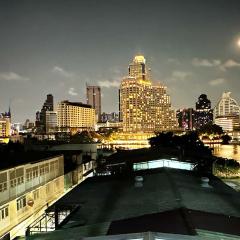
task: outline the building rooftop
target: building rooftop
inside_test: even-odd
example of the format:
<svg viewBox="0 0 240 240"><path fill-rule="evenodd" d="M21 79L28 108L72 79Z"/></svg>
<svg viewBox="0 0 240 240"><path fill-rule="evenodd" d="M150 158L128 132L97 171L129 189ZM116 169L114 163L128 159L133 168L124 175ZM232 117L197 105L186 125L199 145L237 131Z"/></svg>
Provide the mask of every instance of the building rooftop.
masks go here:
<svg viewBox="0 0 240 240"><path fill-rule="evenodd" d="M157 232L169 234L179 234L184 237L175 239L194 239L189 236L200 236L205 230L210 234L240 236L240 205L239 198L240 194L225 184L219 179L214 177L210 179L209 187L203 187L200 176L196 176L194 172L175 169L162 168L160 169L149 170L134 172L143 177L143 182L142 186L136 183L134 175L130 176L106 176L89 178L55 203L55 206L79 205L79 209L75 213L71 215L67 224L60 230L42 235L34 235L38 239L79 239L83 237L106 236L124 234L150 232ZM162 238L165 239L173 239L175 238ZM206 239L215 239L213 238L203 238ZM100 239L109 239L104 237Z"/></svg>
<svg viewBox="0 0 240 240"><path fill-rule="evenodd" d="M119 150L115 153L111 155L107 158L107 163L110 164L124 163L128 161L132 162L131 163L148 161L157 159L164 158L178 157L179 153L179 150L171 148L163 147L160 151L149 148L136 149L130 150Z"/></svg>
<svg viewBox="0 0 240 240"><path fill-rule="evenodd" d="M61 155L61 153L59 152L55 152L29 151L26 152L22 151L18 152L17 150L16 152L10 151L6 152L4 151L0 151L0 170L3 170L19 166L20 165L26 164L34 162L41 161L57 156Z"/></svg>
<svg viewBox="0 0 240 240"><path fill-rule="evenodd" d="M71 102L67 100L62 102L65 103L68 105L76 106L88 108L92 108L92 106L88 104L85 104L81 102Z"/></svg>

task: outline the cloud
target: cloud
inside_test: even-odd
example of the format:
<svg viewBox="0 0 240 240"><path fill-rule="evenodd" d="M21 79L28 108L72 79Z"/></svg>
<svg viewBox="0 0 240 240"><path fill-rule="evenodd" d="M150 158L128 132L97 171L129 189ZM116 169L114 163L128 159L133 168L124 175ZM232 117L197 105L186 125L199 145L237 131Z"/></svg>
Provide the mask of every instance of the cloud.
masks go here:
<svg viewBox="0 0 240 240"><path fill-rule="evenodd" d="M196 66L197 67L216 67L221 65L221 61L217 59L210 60L206 59L204 59L194 58L192 61L192 65Z"/></svg>
<svg viewBox="0 0 240 240"><path fill-rule="evenodd" d="M11 105L16 105L25 103L23 102L25 101L21 98L15 98L11 101Z"/></svg>
<svg viewBox="0 0 240 240"><path fill-rule="evenodd" d="M170 58L166 61L169 63L172 63L178 65L180 64L180 61L178 59L174 58Z"/></svg>
<svg viewBox="0 0 240 240"><path fill-rule="evenodd" d="M74 96L78 95L78 94L75 89L76 88L71 87L70 89L69 87L68 94Z"/></svg>
<svg viewBox="0 0 240 240"><path fill-rule="evenodd" d="M120 85L120 82L116 80L112 81L107 80L103 81L98 81L98 85L101 87L112 88L113 87L117 87L117 89Z"/></svg>
<svg viewBox="0 0 240 240"><path fill-rule="evenodd" d="M235 61L236 60L228 59L226 62L221 65L220 69L224 71L225 71L229 68L240 67L240 63Z"/></svg>
<svg viewBox="0 0 240 240"><path fill-rule="evenodd" d="M183 71L173 71L172 73L171 80L174 81L180 80L183 81L187 79L188 77L192 75L192 73Z"/></svg>
<svg viewBox="0 0 240 240"><path fill-rule="evenodd" d="M215 59L211 60L207 59L203 59L195 58L192 61L192 65L198 67L210 67L208 68L214 67L218 67L220 70L225 71L228 69L236 67L240 67L240 62L234 61L236 60L228 59L227 61L223 62L221 60Z"/></svg>
<svg viewBox="0 0 240 240"><path fill-rule="evenodd" d="M67 78L69 78L73 76L74 74L69 72L58 66L55 66L52 70L52 72L56 73Z"/></svg>
<svg viewBox="0 0 240 240"><path fill-rule="evenodd" d="M30 79L26 77L24 77L14 72L6 72L4 73L0 73L0 80L5 81L27 81Z"/></svg>
<svg viewBox="0 0 240 240"><path fill-rule="evenodd" d="M222 78L218 78L213 80L212 80L208 82L210 84L208 85L215 86L216 86L224 83L225 81L226 80Z"/></svg>

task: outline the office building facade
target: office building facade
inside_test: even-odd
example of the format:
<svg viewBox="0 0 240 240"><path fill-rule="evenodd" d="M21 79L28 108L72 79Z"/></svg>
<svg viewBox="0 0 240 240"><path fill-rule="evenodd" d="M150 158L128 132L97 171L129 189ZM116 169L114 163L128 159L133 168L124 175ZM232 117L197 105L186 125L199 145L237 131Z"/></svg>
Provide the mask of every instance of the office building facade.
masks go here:
<svg viewBox="0 0 240 240"><path fill-rule="evenodd" d="M88 86L87 84L87 90L86 88L87 94L86 92L87 98L87 104L92 106L95 110L96 115L96 119L99 123L101 120L101 88L98 86Z"/></svg>
<svg viewBox="0 0 240 240"><path fill-rule="evenodd" d="M49 133L56 132L57 128L57 112L53 111L46 111L46 133Z"/></svg>

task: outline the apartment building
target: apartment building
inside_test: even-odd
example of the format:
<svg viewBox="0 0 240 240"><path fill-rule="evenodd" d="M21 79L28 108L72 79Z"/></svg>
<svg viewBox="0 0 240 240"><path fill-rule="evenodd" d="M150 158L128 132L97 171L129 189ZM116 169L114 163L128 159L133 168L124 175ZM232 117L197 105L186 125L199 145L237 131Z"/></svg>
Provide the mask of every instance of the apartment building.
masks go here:
<svg viewBox="0 0 240 240"><path fill-rule="evenodd" d="M94 130L95 124L95 110L92 106L78 102L75 102L63 101L58 104L57 111L57 124L60 130L63 131L68 131L72 133L75 133L79 131L88 130Z"/></svg>
<svg viewBox="0 0 240 240"><path fill-rule="evenodd" d="M0 170L0 236L4 236L8 239L12 239L20 235L24 235L24 232L29 224L42 214L45 208L64 193L64 160L63 155L55 155L51 154L52 156L45 159L39 159L36 156L32 156L33 161L6 169ZM35 159L38 159L36 162Z"/></svg>

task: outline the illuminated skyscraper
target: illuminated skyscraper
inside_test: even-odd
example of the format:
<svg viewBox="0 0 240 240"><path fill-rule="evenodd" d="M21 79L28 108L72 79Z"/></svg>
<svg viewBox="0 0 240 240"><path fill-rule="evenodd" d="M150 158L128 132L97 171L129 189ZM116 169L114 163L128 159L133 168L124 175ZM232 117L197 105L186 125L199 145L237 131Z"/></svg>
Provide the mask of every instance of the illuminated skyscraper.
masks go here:
<svg viewBox="0 0 240 240"><path fill-rule="evenodd" d="M235 129L240 127L240 107L235 99L234 99L230 97L231 92L224 92L221 98L218 102L214 109L214 123L222 127L224 131L232 131Z"/></svg>
<svg viewBox="0 0 240 240"><path fill-rule="evenodd" d="M0 116L0 138L3 137L9 137L11 134L11 124L10 119L3 116Z"/></svg>
<svg viewBox="0 0 240 240"><path fill-rule="evenodd" d="M221 99L218 102L214 109L214 115L215 119L216 117L232 115L240 115L240 108L236 100L230 97L231 92L224 92L222 95Z"/></svg>
<svg viewBox="0 0 240 240"><path fill-rule="evenodd" d="M129 76L123 79L120 86L120 109L121 119L123 122L123 132L145 132L164 131L173 130L177 128L177 122L175 114L175 111L171 109L170 96L166 92L166 87L160 84L156 85L153 85L149 77L149 72L146 65L146 59L142 56L135 56L134 60L129 66Z"/></svg>
<svg viewBox="0 0 240 240"><path fill-rule="evenodd" d="M5 138L10 136L11 134L11 112L9 107L9 111L1 114L0 112L0 138Z"/></svg>
<svg viewBox="0 0 240 240"><path fill-rule="evenodd" d="M96 112L97 118L96 116L97 121L101 121L101 88L98 86L87 86L87 104L91 105L95 110Z"/></svg>
<svg viewBox="0 0 240 240"><path fill-rule="evenodd" d="M208 99L206 94L201 94L199 97L197 102L196 103L195 120L195 121L194 125L197 130L208 123L212 123L213 119L213 111L211 108L211 101Z"/></svg>

